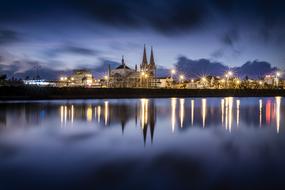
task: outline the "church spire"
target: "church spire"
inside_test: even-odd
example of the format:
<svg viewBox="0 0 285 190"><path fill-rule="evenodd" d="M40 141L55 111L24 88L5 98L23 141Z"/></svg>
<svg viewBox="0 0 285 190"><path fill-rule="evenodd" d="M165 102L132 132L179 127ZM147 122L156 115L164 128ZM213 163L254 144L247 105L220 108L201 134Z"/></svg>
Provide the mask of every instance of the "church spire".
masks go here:
<svg viewBox="0 0 285 190"><path fill-rule="evenodd" d="M124 56L122 54L122 60L121 61L122 65L126 66L125 65Z"/></svg>
<svg viewBox="0 0 285 190"><path fill-rule="evenodd" d="M146 49L145 45L144 44L143 58L142 62L141 67L143 70L146 69L146 68L148 64L147 60Z"/></svg>
<svg viewBox="0 0 285 190"><path fill-rule="evenodd" d="M151 51L150 60L150 66L153 70L155 68L155 64L153 51L153 47L151 47Z"/></svg>

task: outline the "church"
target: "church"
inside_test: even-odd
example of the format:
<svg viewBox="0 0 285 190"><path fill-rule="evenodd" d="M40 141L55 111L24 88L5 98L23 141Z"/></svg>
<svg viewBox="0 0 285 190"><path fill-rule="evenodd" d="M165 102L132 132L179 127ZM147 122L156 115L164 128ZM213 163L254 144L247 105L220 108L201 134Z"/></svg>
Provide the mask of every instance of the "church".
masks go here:
<svg viewBox="0 0 285 190"><path fill-rule="evenodd" d="M149 63L147 58L146 47L144 46L142 61L140 65L139 64L139 70L135 64L135 69L130 68L125 62L124 57L122 57L121 64L116 68L112 70L111 70L109 65L108 72L108 77L107 86L113 88L140 88L138 87L144 88L148 88L155 87L156 85L156 67L155 63L154 58L153 48L151 46L151 51Z"/></svg>

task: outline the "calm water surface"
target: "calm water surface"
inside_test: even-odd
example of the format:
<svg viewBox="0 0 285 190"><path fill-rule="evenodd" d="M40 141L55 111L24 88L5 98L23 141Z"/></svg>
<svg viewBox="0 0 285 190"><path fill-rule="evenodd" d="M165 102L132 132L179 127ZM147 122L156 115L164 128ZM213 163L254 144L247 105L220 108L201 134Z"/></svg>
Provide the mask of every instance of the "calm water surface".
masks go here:
<svg viewBox="0 0 285 190"><path fill-rule="evenodd" d="M142 99L42 101L30 102L0 102L0 189L6 190L13 189L108 189L256 189L285 189L285 98L278 97L266 98L229 98Z"/></svg>

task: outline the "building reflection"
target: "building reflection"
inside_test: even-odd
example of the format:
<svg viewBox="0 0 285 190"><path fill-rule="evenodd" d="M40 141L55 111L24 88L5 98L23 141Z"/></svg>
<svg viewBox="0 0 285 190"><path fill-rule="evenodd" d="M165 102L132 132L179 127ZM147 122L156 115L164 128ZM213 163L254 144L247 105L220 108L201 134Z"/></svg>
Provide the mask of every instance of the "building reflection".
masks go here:
<svg viewBox="0 0 285 190"><path fill-rule="evenodd" d="M275 97L276 105L276 109L275 114L276 112L276 118L275 116L276 120L276 125L277 133L279 133L280 127L280 119L281 105L281 97Z"/></svg>
<svg viewBox="0 0 285 190"><path fill-rule="evenodd" d="M104 103L104 115L105 127L108 123L109 113L109 103L110 102L106 101Z"/></svg>
<svg viewBox="0 0 285 190"><path fill-rule="evenodd" d="M192 98L191 103L191 126L193 126L194 122L194 114L195 106L194 108L195 104L195 102Z"/></svg>
<svg viewBox="0 0 285 190"><path fill-rule="evenodd" d="M222 106L222 114L224 113L226 115L221 117L224 118L226 118L221 121L225 120L225 129L230 131L230 133L232 129L233 117L233 97L228 97L226 98L225 99L225 107L226 108L223 108L224 106ZM239 110L240 102L237 102L237 122L239 125ZM223 110L224 109L225 109L225 111L225 113Z"/></svg>
<svg viewBox="0 0 285 190"><path fill-rule="evenodd" d="M183 98L179 99L180 105L180 109L179 113L180 117L180 127L182 128L184 123L184 119L185 113L184 114L185 110L184 108L185 100L186 99L181 99Z"/></svg>
<svg viewBox="0 0 285 190"><path fill-rule="evenodd" d="M91 112L93 112L92 107L91 105L88 105L86 112L86 120L89 122L91 122L93 117L93 113Z"/></svg>
<svg viewBox="0 0 285 190"><path fill-rule="evenodd" d="M236 100L236 120L237 128L239 126L240 118L240 100Z"/></svg>
<svg viewBox="0 0 285 190"><path fill-rule="evenodd" d="M269 125L270 125L271 121L271 100L267 100L266 105L266 124Z"/></svg>
<svg viewBox="0 0 285 190"><path fill-rule="evenodd" d="M148 128L149 128L150 134L150 139L152 144L153 142L155 125L156 121L156 108L154 100L144 99L142 99L140 100L141 104L140 109L141 121L141 125L143 136L144 145L146 145L147 139Z"/></svg>
<svg viewBox="0 0 285 190"><path fill-rule="evenodd" d="M263 106L263 102L261 98L259 101L259 126L262 127L262 121L263 117L262 119Z"/></svg>
<svg viewBox="0 0 285 190"><path fill-rule="evenodd" d="M175 129L176 117L176 98L171 98L171 125L172 131L173 133Z"/></svg>
<svg viewBox="0 0 285 190"><path fill-rule="evenodd" d="M112 100L76 103L71 101L62 104L54 103L47 103L43 106L41 103L33 104L6 105L0 104L1 112L0 123L1 128L8 127L27 126L54 126L54 121L58 122L58 127L80 127L86 125L100 127L115 127L120 126L123 135L127 128L136 128L136 126L140 126L144 144L153 142L156 129L162 130L169 129L173 132L181 133L193 127L210 128L223 125L227 131L232 132L234 127L254 127L259 128L264 126L271 127L276 133L280 133L280 127L284 124L282 97L268 98L256 98L251 101L241 98L225 97L227 98L201 98L203 99L195 98L189 99L185 98L157 99L145 99L122 101Z"/></svg>
<svg viewBox="0 0 285 190"><path fill-rule="evenodd" d="M224 116L225 112L224 114L225 104L225 100L223 97L221 100L221 118L222 126L224 126Z"/></svg>
<svg viewBox="0 0 285 190"><path fill-rule="evenodd" d="M206 120L207 110L207 100L208 99L204 98L200 101L202 101L202 112L201 110L202 114L202 120L203 126L202 124L203 128L204 128L206 124Z"/></svg>

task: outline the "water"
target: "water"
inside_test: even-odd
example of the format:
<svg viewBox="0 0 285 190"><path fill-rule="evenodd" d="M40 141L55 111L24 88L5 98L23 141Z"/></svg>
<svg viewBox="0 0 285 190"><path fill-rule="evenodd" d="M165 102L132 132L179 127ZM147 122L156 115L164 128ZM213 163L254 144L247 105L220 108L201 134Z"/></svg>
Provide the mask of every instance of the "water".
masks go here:
<svg viewBox="0 0 285 190"><path fill-rule="evenodd" d="M61 189L65 188L74 189L211 189L283 189L285 184L284 180L285 132L285 105L284 98L279 97L265 98L228 98L145 99L48 101L24 102L0 102L0 189Z"/></svg>

